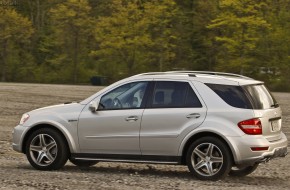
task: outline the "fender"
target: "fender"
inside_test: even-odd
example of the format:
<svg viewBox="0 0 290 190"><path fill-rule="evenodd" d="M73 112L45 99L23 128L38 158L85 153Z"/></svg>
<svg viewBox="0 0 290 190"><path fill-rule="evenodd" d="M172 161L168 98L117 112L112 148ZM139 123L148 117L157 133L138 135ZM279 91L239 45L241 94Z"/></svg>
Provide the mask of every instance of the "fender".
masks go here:
<svg viewBox="0 0 290 190"><path fill-rule="evenodd" d="M33 118L29 119L29 122L25 125L28 129L22 137L21 142L23 142L23 138L26 138L27 134L32 130L35 130L38 126L49 125L59 130L64 136L65 137L69 147L71 153L75 153L79 151L78 136L77 131L78 117L77 119L70 122L64 118L59 117L59 116L52 112L47 112L36 115L37 116L36 118L33 114Z"/></svg>
<svg viewBox="0 0 290 190"><path fill-rule="evenodd" d="M198 128L194 130L189 133L185 137L182 141L179 148L178 152L178 156L183 156L183 151L185 147L185 146L189 139L194 136L203 133L211 133L216 135L217 136L218 136L226 142L229 147L231 151L235 161L240 159L240 157L241 157L237 148L235 144L230 141L229 140L225 135L217 130L212 129L209 127L198 127Z"/></svg>

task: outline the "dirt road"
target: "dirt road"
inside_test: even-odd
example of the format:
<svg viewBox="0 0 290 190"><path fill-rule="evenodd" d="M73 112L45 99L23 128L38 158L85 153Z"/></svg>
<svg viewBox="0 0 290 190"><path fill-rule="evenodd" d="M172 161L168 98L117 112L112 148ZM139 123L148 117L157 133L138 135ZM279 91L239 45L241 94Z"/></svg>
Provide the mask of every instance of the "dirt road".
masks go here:
<svg viewBox="0 0 290 190"><path fill-rule="evenodd" d="M100 163L88 169L81 169L73 165L68 162L62 170L57 171L45 172L36 170L31 167L26 159L25 155L17 153L11 149L11 131L18 123L22 114L33 109L49 105L58 104L71 101L79 101L98 91L100 87L86 86L54 85L22 84L5 83L0 83L0 189L147 189L236 189L271 189L290 189L290 155L285 158L273 160L265 164L260 164L259 168L252 174L246 177L238 178L228 177L221 181L214 182L200 181L192 178L186 166L157 165L147 164ZM274 95L282 107L283 111L283 129L290 140L290 93L274 93Z"/></svg>

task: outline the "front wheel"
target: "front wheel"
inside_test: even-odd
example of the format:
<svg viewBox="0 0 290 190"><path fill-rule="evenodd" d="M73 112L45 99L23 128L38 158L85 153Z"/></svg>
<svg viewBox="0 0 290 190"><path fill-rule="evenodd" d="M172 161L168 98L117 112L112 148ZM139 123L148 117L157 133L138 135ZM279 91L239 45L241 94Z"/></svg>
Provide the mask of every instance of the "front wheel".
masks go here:
<svg viewBox="0 0 290 190"><path fill-rule="evenodd" d="M227 175L230 170L232 166L232 157L230 152L227 146L224 142L217 138L213 137L203 137L193 142L189 149L187 153L186 160L189 169L196 178L203 180L218 180L223 178Z"/></svg>
<svg viewBox="0 0 290 190"><path fill-rule="evenodd" d="M229 175L231 176L242 177L250 174L256 170L259 164L257 163L251 166L243 167L234 167L230 170Z"/></svg>
<svg viewBox="0 0 290 190"><path fill-rule="evenodd" d="M28 160L33 167L40 170L55 170L59 169L64 166L67 161L69 153L66 141L61 134L55 130L47 128L43 128L36 131L32 133L28 139L26 146L26 155Z"/></svg>

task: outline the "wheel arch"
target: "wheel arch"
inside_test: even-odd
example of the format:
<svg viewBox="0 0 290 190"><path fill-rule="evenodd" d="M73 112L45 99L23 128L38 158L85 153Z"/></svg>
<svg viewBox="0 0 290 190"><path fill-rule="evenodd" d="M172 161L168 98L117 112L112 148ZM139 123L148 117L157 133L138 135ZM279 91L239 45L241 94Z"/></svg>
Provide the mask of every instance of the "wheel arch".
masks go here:
<svg viewBox="0 0 290 190"><path fill-rule="evenodd" d="M69 147L71 153L74 148L72 142L66 134L65 136L65 132L61 129L52 124L46 123L41 123L31 127L31 128L25 135L23 139L21 149L24 154L26 154L26 148L25 148L27 144L28 139L32 133L40 129L49 128L47 129L52 129L56 131L62 136L66 143L67 147Z"/></svg>
<svg viewBox="0 0 290 190"><path fill-rule="evenodd" d="M192 143L198 139L202 138L203 137L209 136L210 137L214 137L222 141L227 147L230 152L231 158L233 161L234 163L235 159L235 155L233 154L233 150L232 148L226 140L220 135L216 133L212 132L200 132L193 135L188 139L183 147L182 151L181 160L181 164L186 165L186 155L189 148Z"/></svg>

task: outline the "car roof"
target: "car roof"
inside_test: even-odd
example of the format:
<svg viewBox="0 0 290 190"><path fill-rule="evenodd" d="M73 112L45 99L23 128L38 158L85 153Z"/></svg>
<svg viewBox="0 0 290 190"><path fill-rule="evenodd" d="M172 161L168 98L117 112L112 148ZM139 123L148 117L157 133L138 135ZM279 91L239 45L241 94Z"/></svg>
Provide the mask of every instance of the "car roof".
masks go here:
<svg viewBox="0 0 290 190"><path fill-rule="evenodd" d="M241 75L230 73L221 72L199 71L169 71L165 72L156 72L142 73L128 78L133 79L156 79L177 80L189 80L196 81L204 83L218 84L231 85L246 85L259 84L263 83L263 82L255 80L249 77Z"/></svg>
<svg viewBox="0 0 290 190"><path fill-rule="evenodd" d="M239 85L243 86L244 85L263 84L263 82L255 80L251 78L245 76L229 73L216 72L200 71L170 71L166 72L157 72L143 73L132 76L119 81L112 85L117 86L126 82L138 80L179 80L196 81L204 83L216 84L231 85ZM83 104L87 104L99 95L107 91L110 86L108 86L97 93L79 103Z"/></svg>

